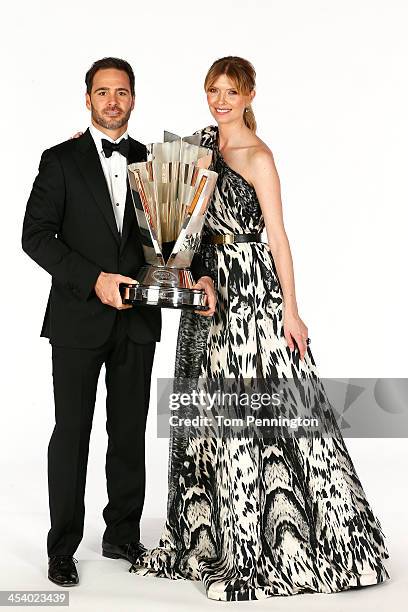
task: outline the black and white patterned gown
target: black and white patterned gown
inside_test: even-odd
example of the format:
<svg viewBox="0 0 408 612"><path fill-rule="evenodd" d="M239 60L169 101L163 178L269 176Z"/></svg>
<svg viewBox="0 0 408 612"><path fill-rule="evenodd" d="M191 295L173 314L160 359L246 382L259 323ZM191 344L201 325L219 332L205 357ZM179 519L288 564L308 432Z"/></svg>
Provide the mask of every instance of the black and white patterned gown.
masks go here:
<svg viewBox="0 0 408 612"><path fill-rule="evenodd" d="M272 256L267 245L259 243L202 245L201 254L216 280L218 300L215 316L209 319L184 310L181 316L176 357L176 380L210 377L289 377L314 379L321 414L332 427L336 435L325 437L274 438L273 442L236 436L231 438L203 437L191 431L186 435L171 435L169 454L169 489L167 519L157 548L147 551L130 571L143 575L203 581L208 598L227 601L256 599L309 592L330 593L383 582L390 577L382 562L388 555L385 539L379 522L370 507L330 408L309 346L303 362L297 350L291 353L283 334L283 305L281 289ZM214 149L213 167L219 174L216 189L207 214L205 233L260 233L265 227L255 189L225 163L219 151L217 128L211 126L201 131L202 145Z"/></svg>

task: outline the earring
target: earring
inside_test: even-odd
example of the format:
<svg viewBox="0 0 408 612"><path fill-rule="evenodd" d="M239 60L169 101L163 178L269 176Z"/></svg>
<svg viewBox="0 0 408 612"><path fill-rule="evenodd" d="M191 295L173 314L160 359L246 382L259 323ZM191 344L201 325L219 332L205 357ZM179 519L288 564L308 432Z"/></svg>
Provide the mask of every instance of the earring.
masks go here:
<svg viewBox="0 0 408 612"><path fill-rule="evenodd" d="M250 109L247 107L245 108L245 112L249 112Z"/></svg>

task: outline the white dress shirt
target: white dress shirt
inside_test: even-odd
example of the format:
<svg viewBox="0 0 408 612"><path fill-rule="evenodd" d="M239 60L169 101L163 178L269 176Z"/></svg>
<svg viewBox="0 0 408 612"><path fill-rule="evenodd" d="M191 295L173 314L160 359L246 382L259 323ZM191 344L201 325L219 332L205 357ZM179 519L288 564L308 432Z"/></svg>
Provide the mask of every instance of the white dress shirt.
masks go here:
<svg viewBox="0 0 408 612"><path fill-rule="evenodd" d="M118 140L113 140L94 126L90 125L90 132L93 138L98 152L110 195L113 209L119 233L122 234L123 222L127 191L127 160L122 154L117 151L112 152L111 157L106 158L102 146L102 138L112 142L120 142L123 138L127 139L128 135L127 130Z"/></svg>

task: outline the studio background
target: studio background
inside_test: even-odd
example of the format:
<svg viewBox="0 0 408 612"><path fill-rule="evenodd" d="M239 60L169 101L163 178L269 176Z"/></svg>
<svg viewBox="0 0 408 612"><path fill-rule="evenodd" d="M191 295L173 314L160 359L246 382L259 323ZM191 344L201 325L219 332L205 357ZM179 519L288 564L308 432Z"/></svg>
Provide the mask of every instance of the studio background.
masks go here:
<svg viewBox="0 0 408 612"><path fill-rule="evenodd" d="M131 62L136 75L136 106L130 121L130 135L145 143L161 140L164 128L184 136L214 122L208 110L202 84L207 70L215 59L230 54L248 58L257 70L257 95L253 106L260 136L272 149L281 181L285 223L293 255L299 313L309 328L312 351L322 377L407 377L406 273L408 94L406 73L408 5L402 0L319 0L191 2L108 2L104 0L62 4L44 0L31 3L26 0L3 8L2 59L1 238L2 288L0 475L0 532L2 554L0 588L48 588L45 573L48 508L46 469L47 446L54 422L50 344L39 337L51 278L22 252L20 238L25 207L43 150L88 127L90 119L85 106L85 73L94 60L113 54ZM403 482L407 458L406 440L350 440L345 440L369 500L386 533L398 583L407 570L395 560L408 543L403 519L407 497ZM162 341L157 345L147 437L147 487L144 514L145 544L155 544L166 509L168 441L156 437L155 378L172 376L179 314L164 310ZM85 536L77 555L81 559L98 558L103 525L101 513L106 501L104 466L106 445L104 380L102 371L92 433L87 482ZM20 567L26 568L28 580L21 582ZM193 592L200 604L205 596Z"/></svg>

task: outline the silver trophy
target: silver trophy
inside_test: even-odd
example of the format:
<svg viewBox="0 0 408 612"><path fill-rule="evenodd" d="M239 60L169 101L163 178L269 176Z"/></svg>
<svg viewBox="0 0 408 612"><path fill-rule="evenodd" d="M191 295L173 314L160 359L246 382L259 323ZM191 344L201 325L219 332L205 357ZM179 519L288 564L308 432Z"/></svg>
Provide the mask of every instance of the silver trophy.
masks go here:
<svg viewBox="0 0 408 612"><path fill-rule="evenodd" d="M190 268L193 257L199 246L206 213L218 174L208 169L212 156L211 150L200 146L200 134L182 138L169 132L164 132L164 143L148 144L148 161L130 164L128 168L129 181L143 248L146 264L138 273L135 284L121 284L122 303L200 310L207 310L205 292L193 288L195 283Z"/></svg>

